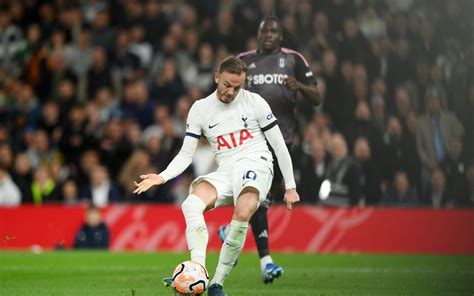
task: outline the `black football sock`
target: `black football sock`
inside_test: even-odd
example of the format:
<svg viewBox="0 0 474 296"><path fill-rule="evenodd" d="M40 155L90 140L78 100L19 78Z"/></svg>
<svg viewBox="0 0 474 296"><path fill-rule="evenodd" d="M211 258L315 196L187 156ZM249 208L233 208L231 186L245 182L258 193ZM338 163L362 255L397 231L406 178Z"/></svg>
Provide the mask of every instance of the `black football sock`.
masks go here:
<svg viewBox="0 0 474 296"><path fill-rule="evenodd" d="M253 234L258 250L259 257L261 258L270 254L269 250L268 231L268 227L267 212L268 208L263 204L262 204L251 218L250 222L252 229Z"/></svg>

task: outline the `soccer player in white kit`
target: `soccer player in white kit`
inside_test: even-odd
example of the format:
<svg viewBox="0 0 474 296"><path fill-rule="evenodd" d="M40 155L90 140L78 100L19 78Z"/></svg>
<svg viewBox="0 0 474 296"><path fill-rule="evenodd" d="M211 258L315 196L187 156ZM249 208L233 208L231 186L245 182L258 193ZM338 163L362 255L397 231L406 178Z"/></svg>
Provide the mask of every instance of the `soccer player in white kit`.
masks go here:
<svg viewBox="0 0 474 296"><path fill-rule="evenodd" d="M134 193L139 194L156 185L161 185L180 174L190 165L200 136L206 137L213 149L218 165L216 172L198 177L192 182L189 195L181 206L186 222L186 237L192 260L205 266L208 233L203 212L220 206L232 204L235 206L229 233L222 247L216 272L210 284L208 295L224 295L222 288L224 282L244 246L249 222L258 207L265 199L272 183L273 173L272 156L267 145L267 141L273 149L280 165L285 183L284 199L290 211L299 200L294 178L291 158L275 118L267 102L257 94L241 89L246 81L247 69L242 60L234 56L228 56L220 65L215 77L217 88L213 94L194 103L189 112L186 127L186 135L181 150L164 171L159 174L149 174L140 176L143 181L136 183Z"/></svg>

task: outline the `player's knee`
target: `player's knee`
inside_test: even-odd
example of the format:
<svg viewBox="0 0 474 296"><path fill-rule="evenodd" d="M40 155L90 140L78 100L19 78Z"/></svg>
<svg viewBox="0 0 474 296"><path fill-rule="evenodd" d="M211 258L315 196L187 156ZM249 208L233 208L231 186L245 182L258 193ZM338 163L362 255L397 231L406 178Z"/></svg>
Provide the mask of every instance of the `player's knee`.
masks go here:
<svg viewBox="0 0 474 296"><path fill-rule="evenodd" d="M185 199L181 205L181 208L183 213L185 217L189 216L191 214L198 214L203 213L206 207L205 203L197 196L191 194Z"/></svg>
<svg viewBox="0 0 474 296"><path fill-rule="evenodd" d="M258 194L252 193L248 194L242 194L239 198L237 202L237 204L234 210L233 219L235 220L248 222L257 209L258 203Z"/></svg>
<svg viewBox="0 0 474 296"><path fill-rule="evenodd" d="M235 210L233 216L233 220L249 222L254 212L247 209L247 210L240 209L242 210Z"/></svg>

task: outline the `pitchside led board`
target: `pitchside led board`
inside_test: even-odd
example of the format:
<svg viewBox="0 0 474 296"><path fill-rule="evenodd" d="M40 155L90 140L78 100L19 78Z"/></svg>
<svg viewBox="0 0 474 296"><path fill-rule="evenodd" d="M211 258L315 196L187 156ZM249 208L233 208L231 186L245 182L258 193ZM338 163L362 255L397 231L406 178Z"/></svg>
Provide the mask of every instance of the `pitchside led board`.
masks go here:
<svg viewBox="0 0 474 296"><path fill-rule="evenodd" d="M446 210L416 209L353 208L349 209L300 206L289 212L284 206L275 206L270 209L269 221L271 230L270 243L274 251L284 251L313 253L330 252L388 253L474 254L474 211L455 209ZM111 231L111 250L125 250L148 251L161 250L186 251L185 225L180 208L175 206L137 205L115 205L102 209L103 216ZM71 246L75 234L83 222L84 209L79 207L45 206L39 208L32 206L23 206L16 208L0 208L0 234L3 238L0 249L29 248L51 249L59 246L67 248ZM217 228L227 222L233 211L233 207L225 207L205 215L210 237L209 250L220 250L221 244L217 236ZM249 239L246 243L245 250L255 250L254 241ZM34 221L34 223L25 223L25 221Z"/></svg>

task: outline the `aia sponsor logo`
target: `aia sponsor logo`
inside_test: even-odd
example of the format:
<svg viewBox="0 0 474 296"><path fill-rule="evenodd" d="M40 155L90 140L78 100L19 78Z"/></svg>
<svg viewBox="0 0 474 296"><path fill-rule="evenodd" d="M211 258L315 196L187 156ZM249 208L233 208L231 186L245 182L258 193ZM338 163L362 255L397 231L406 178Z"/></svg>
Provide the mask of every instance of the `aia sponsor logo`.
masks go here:
<svg viewBox="0 0 474 296"><path fill-rule="evenodd" d="M243 129L239 131L241 132L231 133L227 134L229 135L222 135L218 136L216 140L217 142L217 150L226 149L230 149L235 148L245 143L245 141L246 141L251 139L255 137L246 129Z"/></svg>

